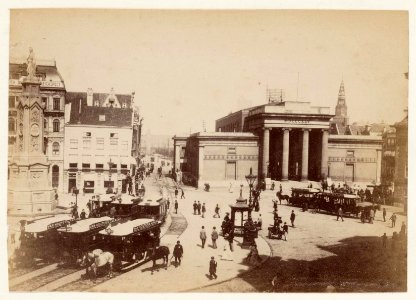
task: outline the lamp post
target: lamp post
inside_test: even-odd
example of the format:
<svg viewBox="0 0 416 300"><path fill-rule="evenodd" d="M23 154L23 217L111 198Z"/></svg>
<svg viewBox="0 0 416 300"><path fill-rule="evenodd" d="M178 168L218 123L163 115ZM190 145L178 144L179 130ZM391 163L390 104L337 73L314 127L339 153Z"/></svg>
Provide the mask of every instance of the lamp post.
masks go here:
<svg viewBox="0 0 416 300"><path fill-rule="evenodd" d="M249 200L251 203L252 199L252 190L254 183L255 182L257 177L256 176L252 174L252 169L250 166L250 174L245 176L246 179L248 184L249 184Z"/></svg>
<svg viewBox="0 0 416 300"><path fill-rule="evenodd" d="M77 196L79 193L79 189L75 188L73 191L73 193L74 193L76 198L75 209L77 210L78 209L77 204Z"/></svg>

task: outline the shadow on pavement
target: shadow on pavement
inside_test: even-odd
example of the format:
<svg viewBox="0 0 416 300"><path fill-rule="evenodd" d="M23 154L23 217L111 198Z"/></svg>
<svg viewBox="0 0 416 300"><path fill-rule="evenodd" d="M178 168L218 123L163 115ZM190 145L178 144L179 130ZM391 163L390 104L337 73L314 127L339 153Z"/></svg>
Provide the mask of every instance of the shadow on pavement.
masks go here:
<svg viewBox="0 0 416 300"><path fill-rule="evenodd" d="M339 240L339 244L328 246L319 246L320 249L330 252L332 256L310 261L293 259L284 261L278 256L270 257L266 263L229 281L197 290L199 292L312 292L397 292L405 292L407 288L407 251L405 242L393 246L391 237L389 237L386 248L382 247L381 238L372 236L363 237L358 236ZM274 286L271 284L275 277Z"/></svg>

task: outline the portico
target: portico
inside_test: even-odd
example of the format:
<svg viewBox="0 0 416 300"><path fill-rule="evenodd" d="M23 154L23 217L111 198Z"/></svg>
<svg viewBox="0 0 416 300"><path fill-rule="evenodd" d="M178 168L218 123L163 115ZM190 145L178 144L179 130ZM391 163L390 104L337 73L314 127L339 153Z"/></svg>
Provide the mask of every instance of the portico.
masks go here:
<svg viewBox="0 0 416 300"><path fill-rule="evenodd" d="M246 119L247 131L252 132L260 137L259 174L274 180L318 180L327 176L328 172L328 138L329 120L334 116L330 114L330 107L321 107L311 106L309 102L305 102L286 101L284 102L275 102L256 107L250 110Z"/></svg>

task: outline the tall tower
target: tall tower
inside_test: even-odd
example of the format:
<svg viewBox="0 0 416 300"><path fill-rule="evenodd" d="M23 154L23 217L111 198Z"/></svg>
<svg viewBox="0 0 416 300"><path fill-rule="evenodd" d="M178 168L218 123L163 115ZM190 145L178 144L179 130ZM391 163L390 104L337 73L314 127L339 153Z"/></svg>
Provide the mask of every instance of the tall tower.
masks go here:
<svg viewBox="0 0 416 300"><path fill-rule="evenodd" d="M17 146L11 162L9 165L10 175L8 185L8 209L10 213L23 214L30 214L50 212L56 207L53 201L53 193L49 176L49 164L43 150L43 131L42 129L44 117L44 107L39 92L41 81L35 76L36 66L32 49L30 49L30 53L28 59L28 76L22 81L23 91L19 98L17 109Z"/></svg>
<svg viewBox="0 0 416 300"><path fill-rule="evenodd" d="M342 125L345 126L349 124L349 119L347 113L347 108L345 96L344 82L342 81L339 90L338 97L337 106L336 104L335 113L334 122Z"/></svg>

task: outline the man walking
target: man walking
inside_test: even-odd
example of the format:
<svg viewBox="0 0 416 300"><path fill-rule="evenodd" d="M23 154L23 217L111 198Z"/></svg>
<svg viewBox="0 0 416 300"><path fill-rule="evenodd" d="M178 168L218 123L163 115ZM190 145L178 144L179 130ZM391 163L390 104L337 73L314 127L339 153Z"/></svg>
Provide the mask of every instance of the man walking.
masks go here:
<svg viewBox="0 0 416 300"><path fill-rule="evenodd" d="M262 227L262 221L261 214L259 214L259 216L257 220L257 226L261 231Z"/></svg>
<svg viewBox="0 0 416 300"><path fill-rule="evenodd" d="M395 226L397 216L396 216L394 212L390 218L391 222L392 220L392 228L396 227Z"/></svg>
<svg viewBox="0 0 416 300"><path fill-rule="evenodd" d="M176 199L175 201L174 207L175 209L175 213L177 214L178 207L178 203Z"/></svg>
<svg viewBox="0 0 416 300"><path fill-rule="evenodd" d="M175 188L175 192L174 190L175 198L177 198L178 194L178 190L176 186Z"/></svg>
<svg viewBox="0 0 416 300"><path fill-rule="evenodd" d="M387 209L383 208L383 221L386 222L386 210Z"/></svg>
<svg viewBox="0 0 416 300"><path fill-rule="evenodd" d="M196 215L197 209L197 204L195 200L193 204L194 215Z"/></svg>
<svg viewBox="0 0 416 300"><path fill-rule="evenodd" d="M228 236L228 240L231 253L232 251L233 253L233 245L234 233L234 229L232 228L229 233Z"/></svg>
<svg viewBox="0 0 416 300"><path fill-rule="evenodd" d="M202 247L203 249L206 241L206 233L203 225L202 228L200 232L200 236Z"/></svg>
<svg viewBox="0 0 416 300"><path fill-rule="evenodd" d="M198 201L197 207L198 213L198 215L201 215L201 207L202 207L200 203L200 201Z"/></svg>
<svg viewBox="0 0 416 300"><path fill-rule="evenodd" d="M386 248L387 240L387 236L385 232L384 235L381 236L382 240L382 247L385 248Z"/></svg>
<svg viewBox="0 0 416 300"><path fill-rule="evenodd" d="M181 264L181 259L183 255L183 248L179 241L177 241L177 243L174 248L173 253L174 258L175 256L175 267L176 267Z"/></svg>
<svg viewBox="0 0 416 300"><path fill-rule="evenodd" d="M181 199L185 199L184 191L185 190L181 189Z"/></svg>
<svg viewBox="0 0 416 300"><path fill-rule="evenodd" d="M206 211L205 203L204 202L201 209L202 211L202 218L204 218L204 215Z"/></svg>
<svg viewBox="0 0 416 300"><path fill-rule="evenodd" d="M284 222L283 228L283 232L285 240L285 241L287 240L286 236L288 235L288 226L286 222Z"/></svg>
<svg viewBox="0 0 416 300"><path fill-rule="evenodd" d="M217 268L217 263L214 258L214 256L212 256L210 262L209 269L210 279L213 279L214 276L216 280L217 278L216 272Z"/></svg>
<svg viewBox="0 0 416 300"><path fill-rule="evenodd" d="M293 209L290 217L290 220L293 228L294 226L295 228L294 224L295 218L295 214Z"/></svg>
<svg viewBox="0 0 416 300"><path fill-rule="evenodd" d="M216 231L216 227L213 227L213 230L211 235L212 241L212 246L214 249L218 249L217 248L216 240L218 239L218 232Z"/></svg>
<svg viewBox="0 0 416 300"><path fill-rule="evenodd" d="M338 221L340 217L343 223L344 220L343 219L342 213L343 215L342 207L340 206L337 211L337 221Z"/></svg>
<svg viewBox="0 0 416 300"><path fill-rule="evenodd" d="M218 203L215 208L215 213L213 217L216 218L216 217L220 218L219 211L220 209Z"/></svg>

